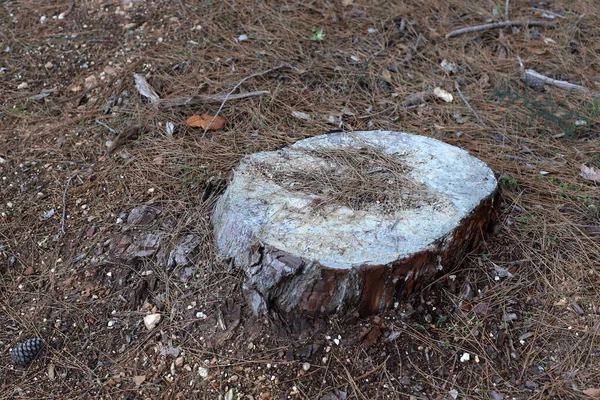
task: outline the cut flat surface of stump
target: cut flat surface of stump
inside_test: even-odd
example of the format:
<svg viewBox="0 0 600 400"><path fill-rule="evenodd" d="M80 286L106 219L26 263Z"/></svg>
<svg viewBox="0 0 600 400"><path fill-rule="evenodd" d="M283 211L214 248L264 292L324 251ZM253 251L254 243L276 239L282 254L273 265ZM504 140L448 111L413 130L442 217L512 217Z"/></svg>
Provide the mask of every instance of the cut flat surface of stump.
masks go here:
<svg viewBox="0 0 600 400"><path fill-rule="evenodd" d="M319 316L357 309L362 316L383 311L393 303L394 297L408 294L420 285L430 283L438 273L455 266L467 252L479 242L491 222L497 198L497 182L491 169L483 162L461 149L427 137L399 132L381 131L360 131L347 133L335 133L306 139L278 151L258 153L245 157L235 171L231 183L217 202L213 217L215 236L220 255L230 258L246 274L245 287L254 313L276 315L288 321L302 315Z"/></svg>

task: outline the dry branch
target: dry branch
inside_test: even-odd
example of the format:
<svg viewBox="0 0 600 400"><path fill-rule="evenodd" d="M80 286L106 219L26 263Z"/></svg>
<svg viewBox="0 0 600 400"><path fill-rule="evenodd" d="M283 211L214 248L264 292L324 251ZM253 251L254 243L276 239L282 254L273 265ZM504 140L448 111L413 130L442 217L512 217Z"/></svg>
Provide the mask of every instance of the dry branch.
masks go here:
<svg viewBox="0 0 600 400"><path fill-rule="evenodd" d="M471 106L462 93L459 86L458 82L455 81L455 88L463 101L469 109L471 112L476 118L479 124L485 127L487 126L485 123L479 116Z"/></svg>
<svg viewBox="0 0 600 400"><path fill-rule="evenodd" d="M223 108L226 101L230 98L234 91L235 91L240 87L242 83L251 78L261 76L274 71L282 68L286 66L286 64L281 64L274 67L245 77L238 82L224 98L220 106L215 115L207 127L204 131L205 134L208 130L208 126L212 124Z"/></svg>
<svg viewBox="0 0 600 400"><path fill-rule="evenodd" d="M226 96L226 94L210 95L200 95L189 97L166 99L159 100L155 105L160 109L188 106L194 106L200 104L221 104L223 101L241 99L254 96L257 96L271 93L268 91L256 91L245 93Z"/></svg>
<svg viewBox="0 0 600 400"><path fill-rule="evenodd" d="M542 21L503 21L505 22L500 22L481 25L463 28L455 30L449 33L444 37L450 38L469 33L481 31L491 29L502 28L512 26L541 26L554 28L558 24Z"/></svg>
<svg viewBox="0 0 600 400"><path fill-rule="evenodd" d="M64 12L60 15L62 15L62 19L66 18L72 11L75 5L75 0L71 0L69 8Z"/></svg>
<svg viewBox="0 0 600 400"><path fill-rule="evenodd" d="M589 94L596 98L600 98L600 93L592 91L584 86L573 84L566 81L558 80L550 78L530 69L526 69L522 74L521 79L526 82L543 82L543 84L547 84L564 90L585 93Z"/></svg>
<svg viewBox="0 0 600 400"><path fill-rule="evenodd" d="M533 7L531 10L538 12L544 13L560 18L564 19L566 17L562 15L548 10Z"/></svg>
<svg viewBox="0 0 600 400"><path fill-rule="evenodd" d="M67 207L66 202L67 192L71 183L72 179L78 174L76 173L69 177L66 183L64 191L62 201L63 199L63 205L61 221L61 233L64 234L65 232L66 212Z"/></svg>

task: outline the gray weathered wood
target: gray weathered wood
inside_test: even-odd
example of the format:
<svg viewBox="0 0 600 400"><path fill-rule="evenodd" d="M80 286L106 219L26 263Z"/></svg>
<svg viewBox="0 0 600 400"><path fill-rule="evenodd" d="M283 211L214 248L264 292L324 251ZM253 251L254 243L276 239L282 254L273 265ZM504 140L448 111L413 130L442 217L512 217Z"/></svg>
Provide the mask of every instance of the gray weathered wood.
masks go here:
<svg viewBox="0 0 600 400"><path fill-rule="evenodd" d="M245 274L245 286L251 307L256 314L269 314L290 321L307 316L315 317L357 310L363 316L383 311L393 303L395 296L404 296L453 267L479 242L492 220L497 199L497 182L491 169L484 163L461 149L427 137L382 130L331 134L305 139L279 151L257 153L246 157L235 170L232 182L216 204L213 220L216 242L222 256L230 258ZM343 187L346 178L350 187Z"/></svg>

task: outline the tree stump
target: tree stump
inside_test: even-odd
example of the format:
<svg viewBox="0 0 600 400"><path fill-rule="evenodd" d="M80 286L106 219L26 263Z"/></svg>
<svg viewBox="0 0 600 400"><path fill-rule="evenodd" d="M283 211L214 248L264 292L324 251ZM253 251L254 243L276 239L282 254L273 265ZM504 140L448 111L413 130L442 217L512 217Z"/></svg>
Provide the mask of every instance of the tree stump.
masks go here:
<svg viewBox="0 0 600 400"><path fill-rule="evenodd" d="M381 312L392 305L395 298L405 296L456 266L468 251L478 244L494 219L498 190L493 171L483 162L461 149L431 138L401 132L379 131L359 131L347 133L334 133L302 140L282 150L252 154L242 160L225 192L217 201L212 221L220 255L231 259L245 274L244 287L251 307L255 314L276 316L286 321L345 313L356 310L363 316Z"/></svg>

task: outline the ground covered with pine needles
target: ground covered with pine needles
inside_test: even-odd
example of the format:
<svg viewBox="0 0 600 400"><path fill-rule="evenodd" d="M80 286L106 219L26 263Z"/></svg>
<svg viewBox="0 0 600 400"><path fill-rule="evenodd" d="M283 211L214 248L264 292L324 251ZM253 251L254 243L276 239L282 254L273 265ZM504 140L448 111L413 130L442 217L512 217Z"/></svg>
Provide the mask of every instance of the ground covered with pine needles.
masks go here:
<svg viewBox="0 0 600 400"><path fill-rule="evenodd" d="M600 120L600 5L595 1L381 1L367 0L263 1L16 0L0 3L0 350L0 398L129 399L157 398L254 399L567 399L600 397ZM251 315L243 298L240 272L216 255L209 220L213 206L242 156L258 151L278 149L296 141L335 130L377 130L403 131L429 136L465 149L489 164L497 174L502 190L502 211L496 231L454 271L382 315L366 319L332 319L317 332L281 334ZM26 369L13 365L8 349L37 336L47 345ZM161 100L194 98L194 105L153 104L136 89L134 72L147 80ZM545 25L492 28L446 38L453 29L505 21L543 21ZM219 130L192 128L185 122L191 115L224 116L226 124ZM529 68L549 78L583 86L588 90L568 90L520 77ZM438 87L454 95L448 103L431 94ZM150 330L143 318L159 314L161 320ZM231 99L220 101L235 88Z"/></svg>

